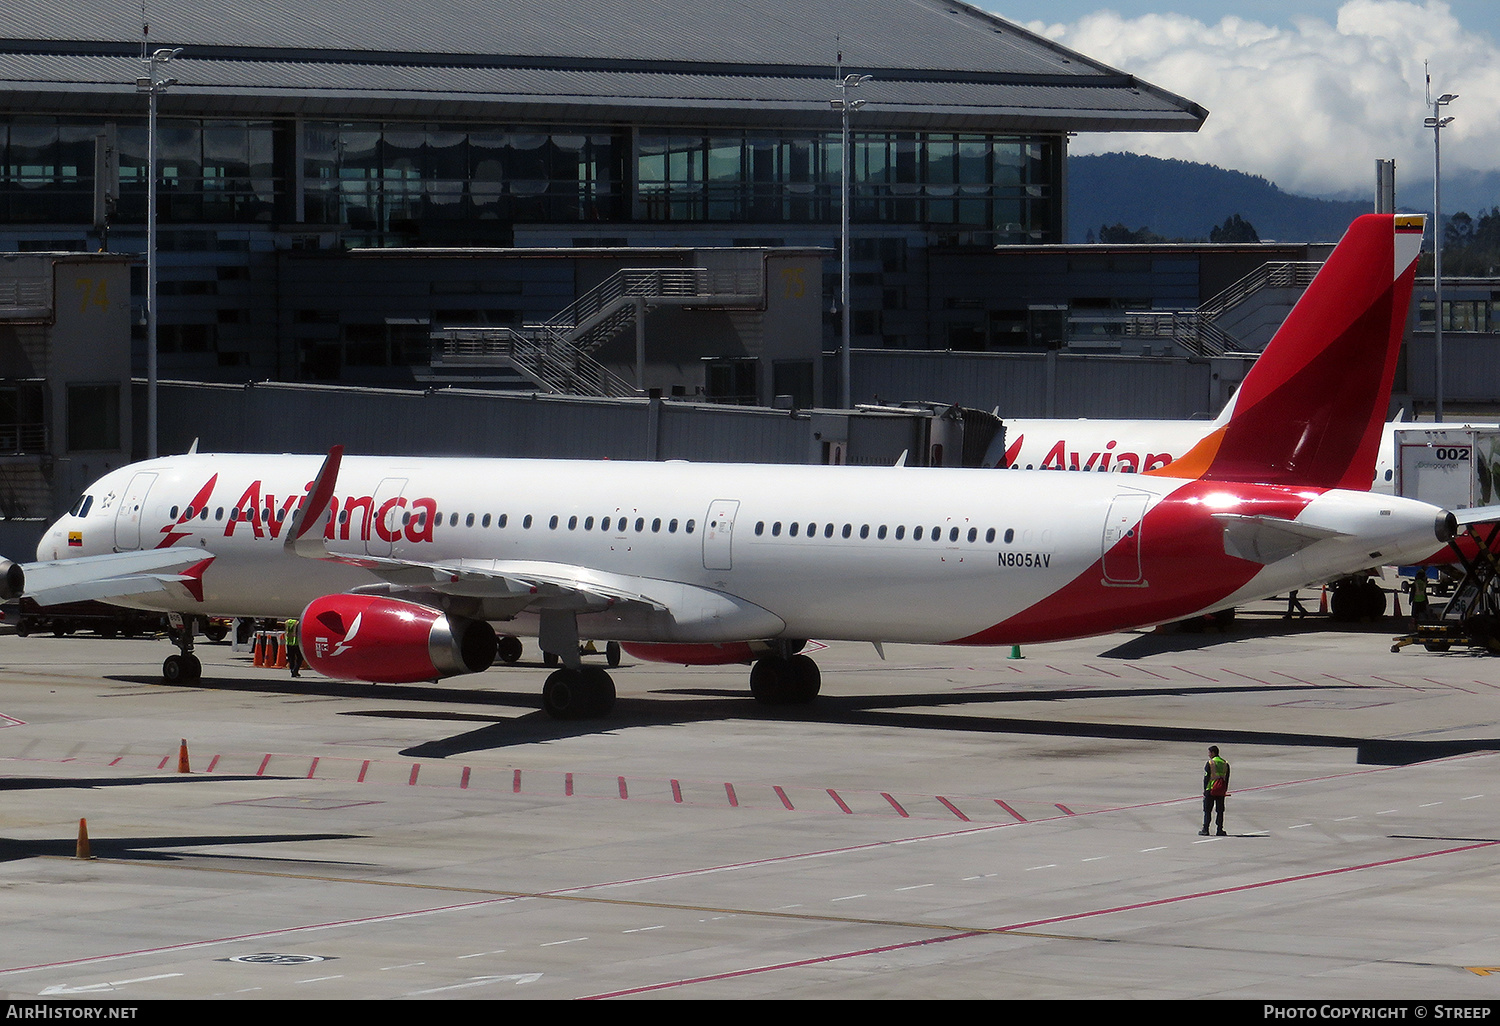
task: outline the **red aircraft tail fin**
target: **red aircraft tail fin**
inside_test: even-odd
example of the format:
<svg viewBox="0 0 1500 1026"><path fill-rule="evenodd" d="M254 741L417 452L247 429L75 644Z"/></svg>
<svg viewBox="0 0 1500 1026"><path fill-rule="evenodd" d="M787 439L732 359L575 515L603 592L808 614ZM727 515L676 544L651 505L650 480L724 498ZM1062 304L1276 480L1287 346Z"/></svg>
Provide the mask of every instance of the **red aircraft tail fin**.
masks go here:
<svg viewBox="0 0 1500 1026"><path fill-rule="evenodd" d="M1176 462L1150 473L1162 476L1368 490L1372 479L1410 299L1423 230L1422 215L1369 215L1356 219L1246 377L1236 395L1228 419Z"/></svg>

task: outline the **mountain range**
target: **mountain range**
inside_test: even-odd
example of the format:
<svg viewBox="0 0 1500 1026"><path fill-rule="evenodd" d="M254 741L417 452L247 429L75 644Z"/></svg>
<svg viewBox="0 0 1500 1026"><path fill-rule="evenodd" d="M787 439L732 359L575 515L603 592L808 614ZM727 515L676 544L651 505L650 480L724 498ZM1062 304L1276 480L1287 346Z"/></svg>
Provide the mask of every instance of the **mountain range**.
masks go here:
<svg viewBox="0 0 1500 1026"><path fill-rule="evenodd" d="M1308 242L1336 242L1354 218L1373 209L1374 165L1370 167L1370 197L1363 199L1308 197L1285 192L1266 178L1212 165L1126 153L1068 156L1068 242L1084 242L1098 236L1101 227L1122 224L1131 230L1144 228L1172 240L1207 240L1210 231L1236 213L1252 224L1263 241ZM1500 204L1500 172L1444 172L1442 203L1445 217L1462 210L1476 216ZM1432 179L1403 182L1398 166L1397 205L1401 211L1431 212Z"/></svg>

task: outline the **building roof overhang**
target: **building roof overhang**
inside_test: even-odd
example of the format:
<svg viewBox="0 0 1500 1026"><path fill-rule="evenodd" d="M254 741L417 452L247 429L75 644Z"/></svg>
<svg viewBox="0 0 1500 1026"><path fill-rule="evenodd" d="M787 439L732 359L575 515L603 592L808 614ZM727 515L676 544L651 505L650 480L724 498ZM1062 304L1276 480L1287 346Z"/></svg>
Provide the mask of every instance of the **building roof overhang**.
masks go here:
<svg viewBox="0 0 1500 1026"><path fill-rule="evenodd" d="M873 76L860 90L859 126L867 129L996 132L1195 131L1208 114L1197 104L1085 57L979 9L947 0L867 0L856 7L831 0L801 0L794 11L778 0L744 0L730 7L673 0L605 5L597 0L553 0L544 19L518 0L437 0L422 7L393 0L282 0L229 13L180 0L153 3L150 47L182 47L169 69L177 83L160 98L164 115L482 120L651 125L827 128L838 121L829 101L839 95L835 69ZM14 16L0 42L0 102L14 110L133 114L145 104L134 83L142 72L139 9L124 1L101 13L44 2Z"/></svg>

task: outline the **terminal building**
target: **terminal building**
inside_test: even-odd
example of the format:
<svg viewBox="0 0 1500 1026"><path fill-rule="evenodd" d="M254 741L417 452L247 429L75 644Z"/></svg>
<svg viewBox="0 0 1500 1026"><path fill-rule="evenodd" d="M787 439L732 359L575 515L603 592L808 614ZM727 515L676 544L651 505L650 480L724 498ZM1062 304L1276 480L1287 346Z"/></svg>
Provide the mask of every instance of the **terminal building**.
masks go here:
<svg viewBox="0 0 1500 1026"><path fill-rule="evenodd" d="M310 395L326 386L501 391L523 396L636 397L796 410L838 405L842 319L839 254L848 120L852 397L857 404L927 399L1025 415L1181 416L1210 413L1237 381L1246 358L1156 314L1200 308L1228 282L1264 263L1317 261L1316 247L1157 249L1062 247L1068 214L1067 143L1075 133L1196 131L1208 113L1193 102L1051 42L974 6L949 0L711 4L558 0L542 9L510 0L283 0L228 10L180 0L151 0L146 28L135 0L77 6L46 0L8 13L0 50L0 253L18 254L0 273L0 450L9 494L69 496L103 469L142 454L142 414L127 381L146 375L146 232L150 99L157 105L157 352L160 378L218 386L273 382ZM188 417L162 406L162 451L185 445L246 449L275 444L242 422ZM85 347L62 338L78 265L109 285L110 326ZM795 453L847 455L850 434L822 424ZM48 266L58 269L45 305L25 300ZM1084 388L1055 388L1059 360L1085 378Z"/></svg>
<svg viewBox="0 0 1500 1026"><path fill-rule="evenodd" d="M47 1L10 13L0 51L5 180L0 186L0 250L144 250L148 145L142 50L174 54L157 68L161 181L159 344L162 375L213 380L332 380L411 385L429 375L428 330L451 326L514 326L546 320L621 265L619 248L638 249L647 265L679 265L703 249L819 248L827 253L795 286L831 302L837 295L842 150L839 73L870 77L848 93L850 112L855 346L929 349L930 251L1059 242L1065 237L1067 137L1079 132L1196 130L1207 114L1193 103L1065 49L973 6L939 0L702 5L670 0L602 8L584 0L558 0L539 17L535 6L499 0L443 0L422 6L388 0L292 0L226 13L179 0L153 2L144 46L139 5L123 0L86 9ZM462 262L407 264L408 294L370 296L355 280L381 281L381 264L351 259L356 251L477 248L537 253L466 274ZM95 226L96 146L117 154L120 196L105 226ZM559 264L553 250L581 250ZM144 367L138 331L134 365Z"/></svg>

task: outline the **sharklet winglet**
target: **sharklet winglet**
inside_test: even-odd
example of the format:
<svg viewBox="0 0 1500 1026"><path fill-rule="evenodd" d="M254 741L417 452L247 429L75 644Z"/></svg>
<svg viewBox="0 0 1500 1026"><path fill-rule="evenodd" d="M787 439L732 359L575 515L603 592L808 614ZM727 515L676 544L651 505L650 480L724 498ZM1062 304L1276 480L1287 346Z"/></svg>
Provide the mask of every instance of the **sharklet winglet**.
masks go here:
<svg viewBox="0 0 1500 1026"><path fill-rule="evenodd" d="M328 555L322 539L322 522L330 507L343 454L343 446L334 445L329 452L298 508L293 524L283 545L290 553L315 558Z"/></svg>

